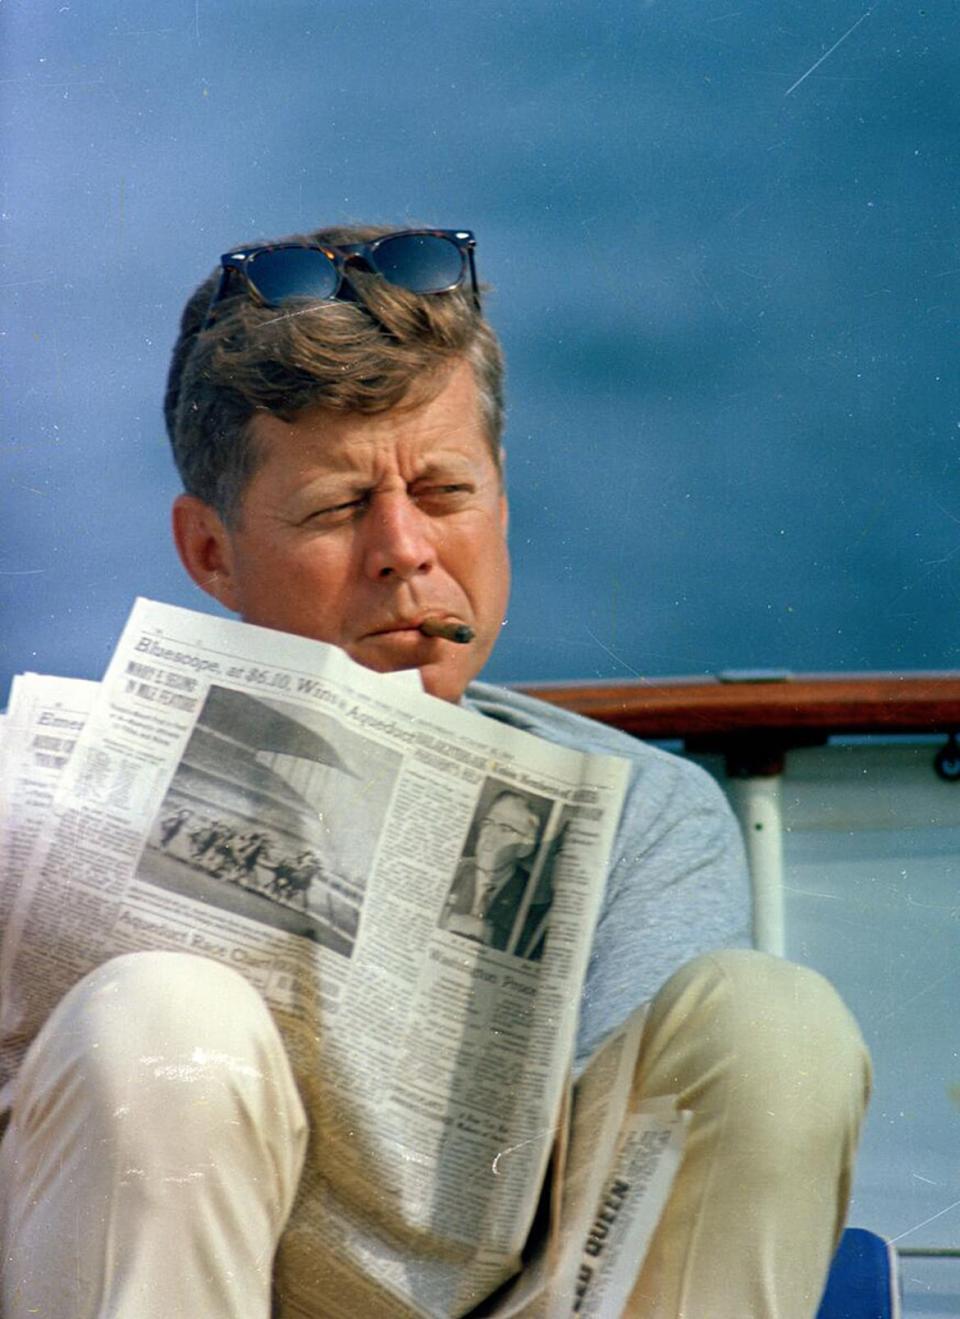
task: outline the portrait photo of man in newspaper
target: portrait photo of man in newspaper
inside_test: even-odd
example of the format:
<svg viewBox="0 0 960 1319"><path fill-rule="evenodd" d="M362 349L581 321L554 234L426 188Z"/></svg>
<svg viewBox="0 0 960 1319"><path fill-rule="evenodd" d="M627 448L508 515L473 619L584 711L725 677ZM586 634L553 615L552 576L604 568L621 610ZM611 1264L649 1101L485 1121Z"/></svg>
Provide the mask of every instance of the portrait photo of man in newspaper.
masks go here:
<svg viewBox="0 0 960 1319"><path fill-rule="evenodd" d="M439 924L453 934L534 962L542 957L553 893L552 868L562 838L562 824L554 829L542 847L550 803L542 797L509 787L503 781L487 780Z"/></svg>
<svg viewBox="0 0 960 1319"><path fill-rule="evenodd" d="M471 1313L569 1317L584 1243L619 1142L645 1104L687 1130L643 1247L623 1262L618 1311L632 1319L812 1319L845 1218L871 1067L859 1029L834 989L817 972L752 950L749 889L739 831L718 784L694 763L479 677L503 626L509 590L502 351L485 313L470 230L335 227L228 250L186 303L169 373L165 418L183 489L173 508L173 537L187 574L240 622L139 601L66 769L65 790L21 882L3 948L2 1051L9 1116L0 1151L3 1315L244 1319L454 1319ZM375 874L344 877L364 900L355 939L341 911L342 957L325 943L321 837L306 827L304 803L333 785L344 836ZM146 895L156 908L225 932L219 950L170 937L125 942L122 920ZM291 1011L237 953L263 933L271 946L286 937L306 978ZM552 1206L558 1251L529 1252L539 1204ZM379 827L397 764L395 831L386 845ZM563 1115L572 1113L565 1181L550 1158L567 1138ZM618 1177L618 1223L631 1217L629 1177ZM352 736L314 715L322 695ZM317 939L292 938L285 926L307 921ZM150 804L145 826L133 818L138 799ZM350 773L359 735L371 746Z"/></svg>

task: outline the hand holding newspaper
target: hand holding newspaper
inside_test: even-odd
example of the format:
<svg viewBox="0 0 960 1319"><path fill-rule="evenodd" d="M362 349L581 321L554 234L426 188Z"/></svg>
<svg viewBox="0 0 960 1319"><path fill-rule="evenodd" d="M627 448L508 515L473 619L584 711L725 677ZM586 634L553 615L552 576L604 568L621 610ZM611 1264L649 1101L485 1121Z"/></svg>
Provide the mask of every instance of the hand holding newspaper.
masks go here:
<svg viewBox="0 0 960 1319"><path fill-rule="evenodd" d="M138 600L101 685L27 675L16 681L0 745L5 790L0 855L0 1081L9 1106L21 1057L53 1008L76 980L110 957L145 949L177 949L222 961L242 973L264 996L282 1033L311 1121L311 1151L283 1251L324 1262L325 1315L460 1316L495 1292L477 1313L532 1316L620 1315L679 1162L684 1120L669 1099L639 1109L630 1094L642 1023L636 1019L602 1048L572 1091L570 1077L579 1000L626 779L624 762L559 747L421 693L416 673L378 676L322 643ZM285 1313L311 1315L311 1295L285 1296ZM551 1205L546 1231L533 1225L546 1178Z"/></svg>

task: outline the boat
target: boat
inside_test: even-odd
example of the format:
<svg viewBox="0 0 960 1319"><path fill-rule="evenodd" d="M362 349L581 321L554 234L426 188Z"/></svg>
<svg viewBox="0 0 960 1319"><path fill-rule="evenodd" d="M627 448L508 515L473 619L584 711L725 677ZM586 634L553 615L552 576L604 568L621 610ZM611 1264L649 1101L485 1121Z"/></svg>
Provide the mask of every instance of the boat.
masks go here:
<svg viewBox="0 0 960 1319"><path fill-rule="evenodd" d="M793 674L785 671L724 672L714 677L524 686L525 692L692 757L714 775L727 793L743 829L753 889L755 947L818 968L835 984L859 1020L874 1058L876 1080L862 1141L849 1221L888 1242L898 1261L904 1319L935 1319L960 1314L960 1197L957 1158L960 1139L960 1045L954 1013L960 981L960 673Z"/></svg>

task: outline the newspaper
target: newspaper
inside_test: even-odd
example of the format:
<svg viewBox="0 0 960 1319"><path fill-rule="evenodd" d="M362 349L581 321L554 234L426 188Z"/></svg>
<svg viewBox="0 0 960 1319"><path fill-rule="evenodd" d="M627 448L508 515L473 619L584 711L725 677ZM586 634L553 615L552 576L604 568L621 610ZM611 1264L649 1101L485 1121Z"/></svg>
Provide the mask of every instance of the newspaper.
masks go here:
<svg viewBox="0 0 960 1319"><path fill-rule="evenodd" d="M0 741L0 780L7 788L0 798L0 929L6 929L19 882L39 832L49 814L60 774L69 760L97 690L97 684L83 680L60 678L53 679L25 673L14 679Z"/></svg>
<svg viewBox="0 0 960 1319"><path fill-rule="evenodd" d="M96 965L121 953L166 947L214 958L239 970L261 992L279 1024L311 1119L311 1151L284 1246L284 1279L324 1277L325 1315L456 1316L502 1289L485 1314L614 1313L585 1307L583 1248L616 1166L621 1184L631 1175L629 1088L640 1022L606 1046L571 1098L569 1079L581 986L626 779L624 762L570 751L421 693L417 675L376 675L321 643L138 600L101 685L26 675L15 684L0 746L5 783L0 895L5 930L0 959L0 1075L7 1098L28 1043L67 989ZM515 828L517 811L530 833L496 892L483 893L477 854L479 833ZM536 1260L531 1234L545 1180L555 1208ZM292 1281L284 1291L283 1314L315 1314L316 1297ZM636 1230L620 1254L618 1294L627 1295L638 1266ZM654 1223L669 1189L669 1160L645 1198ZM677 1127L671 1108L658 1130Z"/></svg>
<svg viewBox="0 0 960 1319"><path fill-rule="evenodd" d="M628 1022L601 1046L569 1093L568 1114L559 1131L555 1172L552 1240L516 1294L522 1303L494 1311L500 1319L521 1315L526 1319L570 1319L574 1316L614 1319L623 1314L678 1169L690 1114L678 1109L675 1095L640 1100L633 1092L646 1012L639 1008Z"/></svg>

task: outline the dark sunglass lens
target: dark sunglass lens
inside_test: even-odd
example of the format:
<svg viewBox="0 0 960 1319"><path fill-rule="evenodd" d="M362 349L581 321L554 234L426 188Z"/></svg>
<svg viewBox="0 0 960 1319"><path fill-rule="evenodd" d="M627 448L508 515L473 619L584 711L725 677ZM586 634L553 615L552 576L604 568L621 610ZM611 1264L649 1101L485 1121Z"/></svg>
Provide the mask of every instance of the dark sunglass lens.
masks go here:
<svg viewBox="0 0 960 1319"><path fill-rule="evenodd" d="M339 274L335 265L324 253L316 249L287 247L262 252L253 257L247 267L248 277L267 303L276 305L292 299L303 298L322 300L330 298L335 294L339 281Z"/></svg>
<svg viewBox="0 0 960 1319"><path fill-rule="evenodd" d="M440 292L458 285L463 275L463 256L456 244L447 239L431 235L402 235L386 239L377 245L373 257L373 263L378 273L387 281L418 293Z"/></svg>

